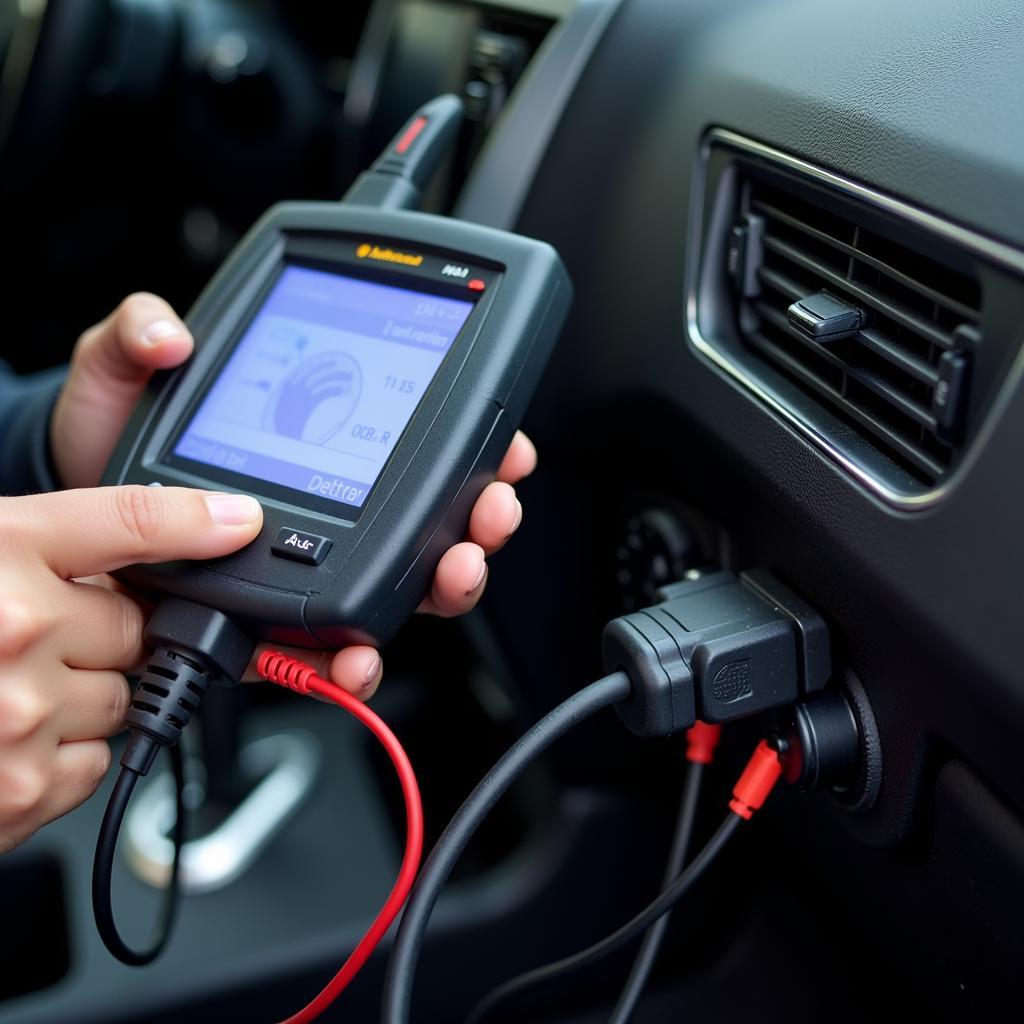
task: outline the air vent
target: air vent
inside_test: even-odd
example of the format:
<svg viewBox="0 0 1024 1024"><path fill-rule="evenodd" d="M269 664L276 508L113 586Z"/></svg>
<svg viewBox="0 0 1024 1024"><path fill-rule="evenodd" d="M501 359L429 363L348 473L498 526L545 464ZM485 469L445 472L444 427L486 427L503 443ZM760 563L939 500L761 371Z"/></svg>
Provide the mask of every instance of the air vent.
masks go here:
<svg viewBox="0 0 1024 1024"><path fill-rule="evenodd" d="M722 142L708 147L705 235L701 247L697 323L691 324L691 341L805 429L805 433L874 488L897 502L935 491L961 464L1020 344L1020 338L989 338L1004 321L988 309L990 285L1004 303L1009 277L992 266L985 240L906 205L726 132L717 133Z"/></svg>
<svg viewBox="0 0 1024 1024"><path fill-rule="evenodd" d="M949 467L960 438L967 400L969 367L980 340L980 285L977 277L959 272L800 196L791 188L750 177L743 183L740 219L733 245L743 245L744 236L756 235L755 245L746 245L748 258L757 265L736 271L753 277L755 285L743 289L738 309L740 330L749 345L816 394L926 482L935 484ZM860 313L860 328L834 340L815 338L789 310L821 293Z"/></svg>

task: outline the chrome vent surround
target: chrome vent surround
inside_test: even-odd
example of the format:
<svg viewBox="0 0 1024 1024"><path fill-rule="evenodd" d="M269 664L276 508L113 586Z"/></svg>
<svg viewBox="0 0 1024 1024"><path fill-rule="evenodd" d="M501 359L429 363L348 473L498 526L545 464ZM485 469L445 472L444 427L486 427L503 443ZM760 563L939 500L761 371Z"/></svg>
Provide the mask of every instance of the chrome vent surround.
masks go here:
<svg viewBox="0 0 1024 1024"><path fill-rule="evenodd" d="M1011 309L1024 295L1024 254L823 169L724 130L714 130L704 140L693 209L700 228L691 235L687 313L688 338L698 352L744 385L878 496L901 508L921 507L941 498L968 464L1024 366L1021 344L1024 324Z"/></svg>

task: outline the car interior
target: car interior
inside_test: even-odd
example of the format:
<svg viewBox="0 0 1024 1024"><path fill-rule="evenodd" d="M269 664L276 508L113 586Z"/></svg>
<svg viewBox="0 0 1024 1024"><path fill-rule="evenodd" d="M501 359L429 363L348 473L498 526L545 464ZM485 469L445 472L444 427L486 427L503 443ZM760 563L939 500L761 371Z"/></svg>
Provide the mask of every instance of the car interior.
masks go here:
<svg viewBox="0 0 1024 1024"><path fill-rule="evenodd" d="M66 363L77 336L135 290L161 294L184 316L250 227L280 201L360 204L357 184L381 153L405 153L443 95L459 98L418 207L428 215L545 242L563 263L574 297L521 424L539 451L538 469L518 485L523 528L493 559L481 605L463 618L414 615L384 647L385 681L369 705L401 741L420 783L427 851L458 845L448 824L479 783L490 803L442 870L438 851L423 870L400 930L392 927L323 1020L572 1024L710 1021L1018 1020L1024 933L1024 661L1014 639L1024 620L1024 7L1008 0L220 0L6 0L0 4L0 191L8 322L0 357L23 375ZM183 740L188 833L177 919L165 950L150 966L129 967L110 956L93 923L93 850L115 774L84 804L0 859L0 1020L8 1024L108 1024L291 1019L353 951L390 891L404 854L408 806L387 753L350 714L270 686L213 687ZM160 760L127 812L113 869L113 909L127 937L145 940L172 871L173 782ZM673 900L629 1009L620 999L649 919L605 955L502 990L498 985L597 944L665 892ZM558 727L500 786L488 772L531 727L602 677L633 686ZM692 868L672 867L684 803ZM767 760L775 773L756 799L744 794ZM705 751L694 719L723 727ZM414 262L398 245L380 260ZM736 838L718 841L727 810Z"/></svg>

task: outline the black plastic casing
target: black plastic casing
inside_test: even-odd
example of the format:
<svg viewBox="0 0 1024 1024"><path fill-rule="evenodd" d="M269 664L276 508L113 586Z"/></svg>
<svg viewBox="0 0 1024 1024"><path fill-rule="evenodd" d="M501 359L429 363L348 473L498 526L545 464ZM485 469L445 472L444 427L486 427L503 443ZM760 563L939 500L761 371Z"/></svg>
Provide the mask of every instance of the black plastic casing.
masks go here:
<svg viewBox="0 0 1024 1024"><path fill-rule="evenodd" d="M606 671L625 670L631 677L633 696L615 708L630 730L642 737L667 736L691 727L697 719L710 723L722 723L781 706L824 687L831 676L831 649L827 625L813 609L766 571L756 570L737 575L723 570L673 584L659 591L660 603L609 622L603 634L603 658Z"/></svg>
<svg viewBox="0 0 1024 1024"><path fill-rule="evenodd" d="M300 646L333 648L351 642L387 643L428 592L436 566L446 549L464 537L474 500L493 478L544 369L570 305L572 288L558 254L547 244L487 228L426 214L338 204L290 203L273 207L254 227L210 283L186 319L196 339L196 354L183 369L156 377L121 438L103 479L104 484L160 484L243 491L261 499L266 519L259 537L239 553L210 562L131 566L121 572L127 582L146 591L181 597L223 611L259 637ZM459 282L423 276L441 261L467 265L487 283L360 510L354 514L344 506L248 478L233 481L225 471L167 456L170 449L285 264L301 263L416 290L472 298ZM282 527L327 537L332 545L321 565L300 564L271 554L271 546ZM414 271L400 265L352 259L357 247L368 245L426 255L425 265Z"/></svg>

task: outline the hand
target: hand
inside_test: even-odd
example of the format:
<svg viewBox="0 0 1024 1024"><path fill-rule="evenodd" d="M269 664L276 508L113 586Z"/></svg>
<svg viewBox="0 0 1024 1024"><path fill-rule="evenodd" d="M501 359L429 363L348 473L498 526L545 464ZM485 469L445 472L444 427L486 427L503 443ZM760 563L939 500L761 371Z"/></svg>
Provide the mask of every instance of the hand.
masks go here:
<svg viewBox="0 0 1024 1024"><path fill-rule="evenodd" d="M124 674L144 658L142 633L146 614L130 596L80 579L134 563L221 557L251 542L262 526L262 509L253 498L187 489L130 486L0 499L0 854L14 847L44 824L66 813L92 794L110 764L110 752L104 738L121 729L130 694Z"/></svg>
<svg viewBox="0 0 1024 1024"><path fill-rule="evenodd" d="M51 423L51 449L62 484L71 487L95 487L120 435L154 370L177 367L191 355L193 343L190 333L166 302L152 294L140 293L127 297L113 314L81 336L73 354L69 376L55 407ZM518 527L523 513L513 486L536 467L536 450L525 435L517 433L497 475L497 480L485 489L473 510L467 540L451 548L440 561L430 594L418 610L442 616L453 616L469 611L483 594L487 577L486 556L500 549ZM294 652L328 673L333 681L365 700L374 693L382 676L382 660L373 648L354 645L331 657L307 651Z"/></svg>

